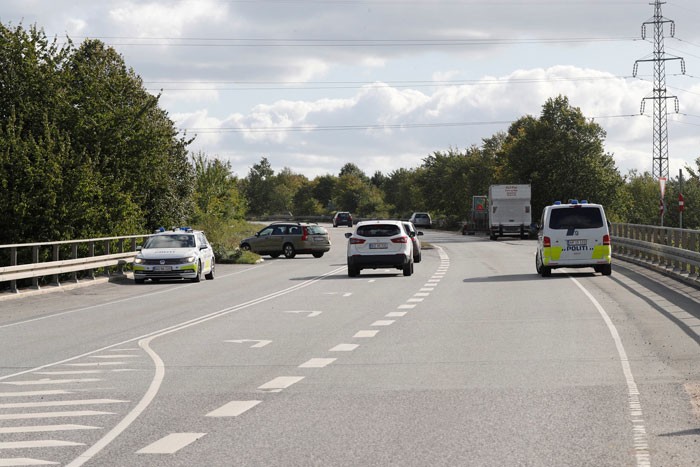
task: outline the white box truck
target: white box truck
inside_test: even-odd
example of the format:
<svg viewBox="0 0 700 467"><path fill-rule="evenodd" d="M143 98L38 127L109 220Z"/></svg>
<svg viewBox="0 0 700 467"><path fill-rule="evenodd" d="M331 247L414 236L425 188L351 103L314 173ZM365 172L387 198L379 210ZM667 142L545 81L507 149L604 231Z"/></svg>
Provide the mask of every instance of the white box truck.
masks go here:
<svg viewBox="0 0 700 467"><path fill-rule="evenodd" d="M489 229L490 239L494 240L502 236L519 236L524 239L529 235L530 226L532 222L531 209L531 186L527 184L512 184L508 185L490 185L488 198L489 204Z"/></svg>

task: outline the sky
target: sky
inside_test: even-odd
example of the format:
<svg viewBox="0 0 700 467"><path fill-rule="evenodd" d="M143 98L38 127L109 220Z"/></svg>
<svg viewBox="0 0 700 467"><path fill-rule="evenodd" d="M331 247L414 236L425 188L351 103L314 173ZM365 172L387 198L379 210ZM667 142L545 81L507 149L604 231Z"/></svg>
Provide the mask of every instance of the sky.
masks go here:
<svg viewBox="0 0 700 467"><path fill-rule="evenodd" d="M5 26L36 25L50 37L73 40L98 39L115 48L153 94L160 94L160 104L183 135L196 138L188 149L230 162L235 175L242 178L265 156L276 173L286 168L311 178L327 174L336 175L345 164L353 163L370 176L379 171L389 176L393 170L417 168L433 153L482 146L482 142L525 115L539 116L546 100L561 95L606 131L605 150L613 155L620 173L653 171L653 100L645 99L653 96L654 8L652 0L113 0L1 0L0 20ZM697 170L700 145L700 4L697 0L670 0L660 5L666 22L663 44L667 95L678 97L679 112L675 113L675 99L667 100L669 172L673 179L685 165ZM671 20L676 34L671 38Z"/></svg>

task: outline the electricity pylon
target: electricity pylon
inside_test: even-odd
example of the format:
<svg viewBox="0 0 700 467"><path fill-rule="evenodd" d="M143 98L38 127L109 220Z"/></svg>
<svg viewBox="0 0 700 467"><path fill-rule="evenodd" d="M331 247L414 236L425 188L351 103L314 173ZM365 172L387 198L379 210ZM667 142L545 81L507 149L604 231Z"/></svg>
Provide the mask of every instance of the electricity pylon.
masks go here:
<svg viewBox="0 0 700 467"><path fill-rule="evenodd" d="M644 114L646 100L653 100L653 159L652 176L657 179L662 178L667 179L669 174L668 148L667 111L667 99L674 99L676 114L679 110L678 97L667 95L665 69L665 62L671 60L680 60L682 74L685 74L685 63L682 57L668 56L664 50L664 25L669 24L669 37L675 37L675 22L662 16L661 7L665 2L657 0L649 4L654 6L654 16L642 24L641 38L646 40L646 25L654 25L654 47L653 58L636 60L634 65L633 76L637 76L639 62L654 62L654 84L652 96L643 98L641 104L640 113Z"/></svg>

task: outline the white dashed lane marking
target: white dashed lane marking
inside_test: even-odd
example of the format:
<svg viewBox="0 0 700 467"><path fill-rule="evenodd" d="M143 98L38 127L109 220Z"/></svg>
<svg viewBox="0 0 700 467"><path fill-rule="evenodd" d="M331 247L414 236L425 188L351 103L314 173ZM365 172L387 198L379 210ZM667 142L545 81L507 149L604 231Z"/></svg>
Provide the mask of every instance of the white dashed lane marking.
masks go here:
<svg viewBox="0 0 700 467"><path fill-rule="evenodd" d="M330 364L336 360L336 358L313 358L302 364L298 368L321 368L325 367Z"/></svg>
<svg viewBox="0 0 700 467"><path fill-rule="evenodd" d="M172 454L176 452L202 437L206 435L206 433L172 433L136 452L139 454Z"/></svg>
<svg viewBox="0 0 700 467"><path fill-rule="evenodd" d="M341 352L354 351L360 345L356 344L339 344L329 350L329 351L334 352Z"/></svg>
<svg viewBox="0 0 700 467"><path fill-rule="evenodd" d="M394 323L396 321L394 320L378 320L371 324L371 326L388 326Z"/></svg>
<svg viewBox="0 0 700 467"><path fill-rule="evenodd" d="M251 409L262 401L256 400L251 400L249 401L232 401L217 409L211 412L206 415L208 417L235 417L240 415Z"/></svg>
<svg viewBox="0 0 700 467"><path fill-rule="evenodd" d="M385 315L385 317L391 318L392 317L402 317L406 315L408 313L406 312L390 312Z"/></svg>
<svg viewBox="0 0 700 467"><path fill-rule="evenodd" d="M361 330L356 333L353 337L356 338L368 338L375 337L379 331L377 330Z"/></svg>
<svg viewBox="0 0 700 467"><path fill-rule="evenodd" d="M278 377L258 387L258 389L267 390L280 390L285 389L298 382L304 379L304 377L294 376L281 376L283 377Z"/></svg>

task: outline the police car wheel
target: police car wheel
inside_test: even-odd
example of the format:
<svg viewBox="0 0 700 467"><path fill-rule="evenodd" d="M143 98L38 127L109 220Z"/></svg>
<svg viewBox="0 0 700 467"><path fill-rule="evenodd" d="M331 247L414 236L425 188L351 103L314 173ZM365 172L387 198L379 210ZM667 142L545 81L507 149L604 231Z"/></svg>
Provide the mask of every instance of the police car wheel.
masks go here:
<svg viewBox="0 0 700 467"><path fill-rule="evenodd" d="M215 262L213 257L212 259L210 272L206 274L205 275L206 280L213 280L215 276Z"/></svg>
<svg viewBox="0 0 700 467"><path fill-rule="evenodd" d="M196 271L196 275L195 278L192 279L192 282L200 282L201 280L201 262L198 262Z"/></svg>

